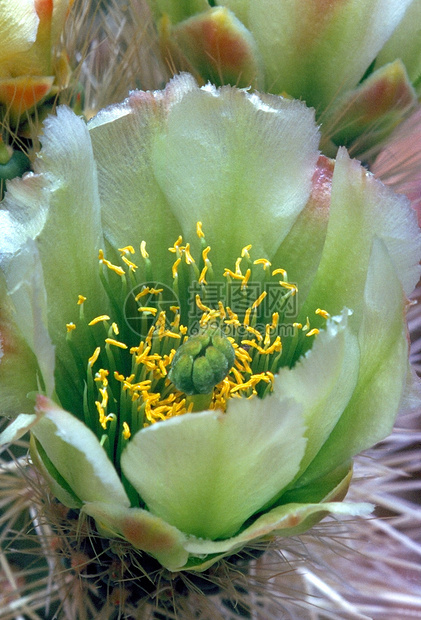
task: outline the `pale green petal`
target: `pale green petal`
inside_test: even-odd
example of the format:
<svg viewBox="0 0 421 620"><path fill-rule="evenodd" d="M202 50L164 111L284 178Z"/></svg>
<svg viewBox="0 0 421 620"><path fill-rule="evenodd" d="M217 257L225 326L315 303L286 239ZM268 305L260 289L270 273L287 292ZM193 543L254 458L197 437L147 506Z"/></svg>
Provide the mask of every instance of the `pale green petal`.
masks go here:
<svg viewBox="0 0 421 620"><path fill-rule="evenodd" d="M37 380L38 365L34 354L20 332L15 320L14 311L6 292L6 285L2 274L0 273L0 390L0 414L13 417L20 413L32 413L34 408L34 401L26 396L38 389Z"/></svg>
<svg viewBox="0 0 421 620"><path fill-rule="evenodd" d="M188 558L188 552L184 549L185 535L174 527L147 511L139 508L128 508L117 504L95 502L84 504L83 512L91 516L95 519L100 532L107 536L119 536L130 542L136 548L146 552L155 557L166 569L174 571L184 566Z"/></svg>
<svg viewBox="0 0 421 620"><path fill-rule="evenodd" d="M202 221L206 239L213 251L210 257L216 274L222 272L225 266L232 267L242 247L252 243L255 255L270 260L308 200L311 189L311 182L318 156L318 132L314 122L313 112L299 102L266 95L260 97L230 87L216 88L210 85L202 89L192 89L170 110L166 135L157 136L152 162L156 177L169 202L170 208L181 224L185 239L192 243L193 247L199 247L195 231L196 220Z"/></svg>
<svg viewBox="0 0 421 620"><path fill-rule="evenodd" d="M420 82L421 74L421 39L420 35L421 13L421 0L412 0L402 20L391 37L384 46L376 58L375 68L379 67L392 61L397 58L401 59L405 65L410 78L414 83L417 82L418 92L421 86Z"/></svg>
<svg viewBox="0 0 421 620"><path fill-rule="evenodd" d="M135 92L122 104L109 107L99 113L88 125L98 169L104 234L108 242L115 248L124 247L130 243L137 248L142 240L146 240L154 270L154 277L159 281L167 279L174 258L168 251L182 231L155 179L151 163L153 139L156 134L165 131L166 117L172 106L190 90L197 87L190 76L184 75L171 81L164 91L156 91L152 93Z"/></svg>
<svg viewBox="0 0 421 620"><path fill-rule="evenodd" d="M393 265L384 244L380 240L374 239L363 299L362 321L358 339L361 353L358 383L352 398L326 443L297 484L307 484L364 449L368 448L390 433L407 384L408 368L408 345L404 318L406 302Z"/></svg>
<svg viewBox="0 0 421 620"><path fill-rule="evenodd" d="M48 396L52 395L54 388L54 370L55 366L54 349L48 331L47 321L48 305L41 263L38 251L33 241L29 239L10 260L2 260L2 267L7 285L9 300L3 303L7 305L11 300L14 321L18 327L17 338L21 335L36 358L32 372L30 377L23 375L24 382L26 378L29 385L34 386L34 381L38 373L39 384ZM28 360L28 354L24 349L22 362L27 366ZM26 390L22 389L22 397L26 395ZM17 357L14 363L18 363ZM7 294L3 290L3 295Z"/></svg>
<svg viewBox="0 0 421 620"><path fill-rule="evenodd" d="M305 448L304 430L299 407L292 401L282 400L274 396L264 399L232 399L225 414L210 411L180 416L151 426L138 432L130 442L122 455L121 464L125 475L143 498L149 510L183 531L204 538L217 538L229 536L236 532L246 520L291 481L296 474Z"/></svg>
<svg viewBox="0 0 421 620"><path fill-rule="evenodd" d="M274 388L275 395L293 399L302 405L307 441L306 452L300 466L300 473L302 473L318 452L327 439L339 419L352 395L357 381L359 366L359 349L356 336L352 334L347 324L348 312L344 311L341 316L328 320L326 327L316 338L311 350L306 353L292 369L282 368L275 379Z"/></svg>
<svg viewBox="0 0 421 620"><path fill-rule="evenodd" d="M289 281L295 283L298 287L298 299L304 301L312 285L317 272L326 236L329 217L330 199L334 161L320 155L313 177L311 195L305 207L301 212L289 233L280 246L272 260L273 268L281 267L287 271Z"/></svg>
<svg viewBox="0 0 421 620"><path fill-rule="evenodd" d="M0 0L0 77L3 72L2 62L7 64L8 59L18 53L25 51L35 42L39 20L34 5L34 0L19 0L19 2L14 2L10 0Z"/></svg>
<svg viewBox="0 0 421 620"><path fill-rule="evenodd" d="M113 502L127 508L130 503L117 473L114 467L93 432L80 421L71 414L65 411L48 399L38 395L37 410L45 414L31 431L42 446L51 462L76 496L84 502Z"/></svg>
<svg viewBox="0 0 421 620"><path fill-rule="evenodd" d="M185 545L186 550L195 555L201 554L234 552L242 547L248 542L270 535L290 537L301 533L307 530L327 513L340 516L365 516L371 513L374 508L372 504L364 503L327 502L315 504L289 504L275 508L261 517L251 526L234 538L220 541L202 540L189 540Z"/></svg>
<svg viewBox="0 0 421 620"><path fill-rule="evenodd" d="M349 323L356 332L361 321L364 302L364 290L373 239L376 235L385 243L398 277L406 293L411 292L419 277L419 257L421 253L421 240L415 214L406 198L395 194L378 181L356 161L350 159L345 149L339 149L333 176L330 215L323 253L313 286L300 313L300 320L305 321L307 315L312 315L317 307L322 307L331 314L338 314L345 305L354 312Z"/></svg>
<svg viewBox="0 0 421 620"><path fill-rule="evenodd" d="M27 237L34 239L41 261L48 313L48 328L51 339L56 348L56 385L59 390L68 380L68 374L78 377L70 350L66 342L66 323L77 323L79 316L78 295L84 295L87 299L85 303L85 314L89 319L108 312L109 306L99 279L98 249L103 246L101 219L97 174L88 130L84 122L69 109L62 107L57 110L57 116L47 118L42 139L42 149L34 164L36 174L17 180L9 184L0 223L5 221L6 237L6 246L1 257L1 268L6 271L9 288L17 288L25 273L23 257L19 255L11 260L9 255L17 252ZM92 354L92 343L80 342L80 353L87 358ZM63 406L71 408L71 395L66 390L59 394ZM19 314L20 327L32 348L32 343L27 333L29 326ZM41 356L35 350L44 376ZM18 275L11 277L12 265ZM44 287L40 287L39 296L43 293Z"/></svg>
<svg viewBox="0 0 421 620"><path fill-rule="evenodd" d="M302 99L319 110L326 108L341 91L356 86L369 66L401 20L411 0L346 0L335 0L328 3L324 0L290 0L281 2L277 0L265 0L261 2L249 2L248 27L257 42L266 67L266 86L273 92L286 92L292 96ZM235 11L236 1L226 0L220 3Z"/></svg>
<svg viewBox="0 0 421 620"><path fill-rule="evenodd" d="M62 477L49 459L41 445L32 434L30 440L30 454L33 465L47 483L54 496L64 505L70 508L80 508L82 504L81 500L77 497L70 487Z"/></svg>
<svg viewBox="0 0 421 620"><path fill-rule="evenodd" d="M40 415L39 413L35 414L19 414L0 434L0 446L16 441L32 428L39 419Z"/></svg>

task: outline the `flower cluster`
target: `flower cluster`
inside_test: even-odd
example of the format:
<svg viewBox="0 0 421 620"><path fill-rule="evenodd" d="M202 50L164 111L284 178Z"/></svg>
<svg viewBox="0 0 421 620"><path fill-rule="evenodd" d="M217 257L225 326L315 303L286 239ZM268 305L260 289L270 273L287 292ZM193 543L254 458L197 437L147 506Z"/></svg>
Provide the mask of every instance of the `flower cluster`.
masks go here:
<svg viewBox="0 0 421 620"><path fill-rule="evenodd" d="M31 429L31 457L61 502L93 518L100 534L126 540L171 570L204 570L226 554L233 554L254 540L272 535L289 536L306 530L326 514L365 514L370 505L341 503L350 482L353 456L389 433L400 405L411 389L405 316L407 298L419 276L420 237L415 216L404 197L394 195L341 149L335 161L318 154L319 134L312 111L300 102L272 95L250 94L232 87L198 87L189 75L174 78L164 91L132 93L124 103L106 108L87 124L65 107L46 121L42 148L32 173L9 183L1 216L1 413L18 416L0 436L4 443Z"/></svg>

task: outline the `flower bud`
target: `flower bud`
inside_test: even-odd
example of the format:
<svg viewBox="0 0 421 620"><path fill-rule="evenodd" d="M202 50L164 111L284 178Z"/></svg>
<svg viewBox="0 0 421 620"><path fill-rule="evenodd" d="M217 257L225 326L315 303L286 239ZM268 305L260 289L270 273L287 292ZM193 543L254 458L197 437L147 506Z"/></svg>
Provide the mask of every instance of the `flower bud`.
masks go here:
<svg viewBox="0 0 421 620"><path fill-rule="evenodd" d="M209 330L203 333L193 336L178 349L174 357L169 377L176 387L188 395L199 394L210 394L214 387L226 377L234 362L235 352L229 340L220 332L216 330Z"/></svg>

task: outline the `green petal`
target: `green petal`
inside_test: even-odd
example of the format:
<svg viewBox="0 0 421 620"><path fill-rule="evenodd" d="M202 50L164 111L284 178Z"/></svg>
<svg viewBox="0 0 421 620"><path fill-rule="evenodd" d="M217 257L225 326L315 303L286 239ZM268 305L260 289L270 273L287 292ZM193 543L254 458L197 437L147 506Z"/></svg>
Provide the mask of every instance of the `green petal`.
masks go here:
<svg viewBox="0 0 421 620"><path fill-rule="evenodd" d="M14 416L18 413L32 413L34 408L34 402L27 395L34 392L38 389L37 378L38 365L34 354L20 332L13 315L13 307L7 296L5 283L0 272L0 390L1 395L0 408L0 415ZM26 308L30 305L26 299Z"/></svg>
<svg viewBox="0 0 421 620"><path fill-rule="evenodd" d="M322 307L331 314L339 314L344 306L352 310L353 314L350 320L350 324L356 332L361 321L364 302L364 290L373 239L376 235L384 241L399 278L406 293L411 292L419 277L419 257L421 253L421 239L416 220L416 216L405 197L396 195L377 180L354 160L350 159L345 149L339 149L333 177L330 213L326 239L321 260L313 286L300 312L300 320L305 322L307 315L312 315L316 307Z"/></svg>
<svg viewBox="0 0 421 620"><path fill-rule="evenodd" d="M301 212L286 238L282 242L272 261L274 267L281 267L288 272L289 281L298 284L298 300L305 299L312 285L317 272L325 241L329 217L330 202L332 179L335 161L320 155L312 181L312 189L310 197L305 207Z"/></svg>
<svg viewBox="0 0 421 620"><path fill-rule="evenodd" d="M155 179L151 162L151 149L156 134L165 131L166 116L177 101L193 88L197 88L193 79L185 75L171 81L164 91L156 91L152 93L134 92L123 104L109 107L99 113L88 125L98 169L104 235L113 248L124 247L130 243L137 248L142 240L146 240L154 271L154 278L158 281L168 282L168 275L174 258L168 251L180 233L180 227Z"/></svg>
<svg viewBox="0 0 421 620"><path fill-rule="evenodd" d="M265 64L267 88L276 93L286 92L290 95L302 99L320 111L328 106L340 92L355 87L401 20L411 0L349 0L345 2L337 0L328 3L324 0L317 0L281 2L277 0L266 0L262 2L249 2L248 27L257 42ZM236 1L226 0L220 3L235 11Z"/></svg>
<svg viewBox="0 0 421 620"><path fill-rule="evenodd" d="M124 507L129 507L130 503L115 469L93 432L71 414L65 411L48 399L42 396L38 396L37 409L44 414L32 431L44 450L48 458L76 496L84 502L113 502Z"/></svg>
<svg viewBox="0 0 421 620"><path fill-rule="evenodd" d="M190 18L171 28L169 24L167 28L161 23L161 47L165 57L179 70L189 71L198 77L202 83L210 82L216 85L232 84L240 88L244 87L263 88L264 84L263 73L260 66L258 49L252 35L236 17L232 12L223 7L216 7L205 12Z"/></svg>
<svg viewBox="0 0 421 620"><path fill-rule="evenodd" d="M20 345L22 352L22 398L26 396L29 387L36 389L36 382L37 374L40 385L47 395L51 396L54 389L54 351L47 328L47 322L48 304L39 254L33 241L29 240L12 258L2 257L2 266L8 290L8 300L3 301L3 308L12 305L10 310L17 328L17 333L14 338ZM10 358L6 354L5 359L12 381L16 381L18 357ZM11 384L5 389L14 391L15 385ZM0 293L2 297L6 296L5 286ZM27 348L33 352L36 362ZM33 365L32 369L27 366L32 361ZM23 344L22 339L26 342L27 347Z"/></svg>
<svg viewBox="0 0 421 620"><path fill-rule="evenodd" d="M153 556L168 570L175 571L183 567L188 559L188 553L184 548L185 536L174 527L145 510L138 508L128 508L116 504L93 502L84 505L83 511L94 518L100 531L107 537L112 536L122 537L129 542L136 548L146 552Z"/></svg>
<svg viewBox="0 0 421 620"><path fill-rule="evenodd" d="M51 339L56 348L56 384L58 390L68 379L68 372L77 374L72 356L66 341L66 324L72 322L77 323L79 316L78 295L84 295L87 299L84 305L86 316L91 318L107 312L109 306L99 279L98 249L104 246L102 231L97 175L89 134L84 122L69 109L62 107L57 110L57 116L47 118L42 139L43 146L34 165L36 173L10 183L4 204L5 210L0 217L8 221L5 254L1 257L2 269L14 269L22 272L18 278L7 275L9 289L17 286L25 274L24 251L19 249L28 237L34 239L41 262L44 286L40 285L39 296L45 289L48 312L48 328ZM91 343L83 341L80 345L81 355L87 358L92 354ZM65 394L60 394L61 402L70 408ZM18 319L22 330L27 329L23 318ZM10 260L9 254L17 254ZM33 345L27 336L28 344Z"/></svg>
<svg viewBox="0 0 421 620"><path fill-rule="evenodd" d="M272 396L262 401L258 399L232 399L226 414L209 411L181 416L156 424L137 433L122 454L121 464L125 475L140 494L151 512L161 517L184 532L205 538L218 538L230 536L240 528L243 522L290 482L297 472L305 447L304 430L299 408L295 403Z"/></svg>
<svg viewBox="0 0 421 620"><path fill-rule="evenodd" d="M372 504L364 503L327 502L315 504L289 504L277 507L261 517L251 526L235 537L221 541L199 540L189 539L185 546L186 550L195 555L234 552L250 542L271 535L290 537L305 532L327 514L342 516L346 515L353 516L364 516L370 514L374 508Z"/></svg>
<svg viewBox="0 0 421 620"><path fill-rule="evenodd" d="M36 414L19 414L0 434L0 446L16 441L22 437L25 433L29 431L40 418L39 412Z"/></svg>
<svg viewBox="0 0 421 620"><path fill-rule="evenodd" d="M266 95L258 96L228 87L218 89L208 85L201 89L196 88L185 94L180 101L170 109L166 134L157 137L152 162L157 180L166 196L172 211L181 224L184 235L196 249L200 247L195 231L196 221L202 221L206 239L213 250L210 256L215 273L222 273L224 267L233 265L241 248L251 242L256 256L271 259L309 198L312 178L318 155L318 135L312 111L299 102Z"/></svg>
<svg viewBox="0 0 421 620"><path fill-rule="evenodd" d="M328 112L324 117L324 130L335 143L347 146L354 154L363 152L383 141L403 118L406 112L417 103L416 94L410 82L404 66L399 59L374 72L355 89L349 92L343 97L331 116Z"/></svg>
<svg viewBox="0 0 421 620"><path fill-rule="evenodd" d="M39 20L34 5L34 0L21 0L17 3L10 0L0 0L0 76L8 73L8 62L10 58L19 53L25 51L35 42Z"/></svg>
<svg viewBox="0 0 421 620"><path fill-rule="evenodd" d="M391 430L407 385L408 367L408 345L404 318L406 302L392 262L384 244L378 239L374 239L363 299L363 315L358 339L360 350L360 368L357 386L348 405L324 446L296 485L307 484L356 454L372 445L389 434Z"/></svg>
<svg viewBox="0 0 421 620"><path fill-rule="evenodd" d="M418 92L420 88L421 66L421 49L420 34L421 12L421 4L420 0L412 0L401 22L376 58L375 68L376 68L393 61L397 58L402 60L407 70L409 76L413 83L417 82Z"/></svg>
<svg viewBox="0 0 421 620"><path fill-rule="evenodd" d="M292 398L302 405L307 441L306 452L300 466L300 474L309 465L327 439L339 419L352 395L357 381L359 366L359 350L357 339L351 332L347 324L348 312L344 311L341 316L328 320L325 330L318 335L312 349L291 369L283 367L275 379L274 393L285 398Z"/></svg>

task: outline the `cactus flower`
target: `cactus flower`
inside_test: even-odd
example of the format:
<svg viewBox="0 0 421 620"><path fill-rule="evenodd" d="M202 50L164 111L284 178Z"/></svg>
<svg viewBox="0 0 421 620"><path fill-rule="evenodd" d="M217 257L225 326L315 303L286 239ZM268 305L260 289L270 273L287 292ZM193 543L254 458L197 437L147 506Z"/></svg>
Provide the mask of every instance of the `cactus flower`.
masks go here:
<svg viewBox="0 0 421 620"><path fill-rule="evenodd" d="M309 528L327 513L361 515L371 510L369 505L342 502L351 479L352 456L389 434L400 405L411 390L405 315L407 299L419 276L420 234L407 198L393 194L341 148L335 161L318 154L319 134L312 111L301 102L272 95L251 94L233 87L199 87L189 75L174 78L163 92L133 92L126 101L103 110L87 124L65 106L45 122L42 147L33 172L10 182L0 215L1 243L1 405L3 414L14 418L0 438L3 443L31 431L31 458L61 502L92 518L100 535L124 539L171 570L201 570L263 537L295 535Z"/></svg>
<svg viewBox="0 0 421 620"><path fill-rule="evenodd" d="M257 2L242 0L197 1L188 3L169 0L148 0L158 27L164 60L177 70L189 70L199 79L217 84L231 84L244 87L250 86L276 94L286 93L314 107L322 124L325 151L333 150L333 145L345 145L353 148L353 153L363 153L383 140L399 122L404 114L416 103L421 91L421 49L419 31L421 16L421 0L393 0L366 2L359 0L332 1L320 0L264 0Z"/></svg>
<svg viewBox="0 0 421 620"><path fill-rule="evenodd" d="M65 56L55 58L54 49L60 37L72 0L21 0L17 2L10 0L1 0L0 6L0 104L11 118L12 125L16 123L21 115L31 110L49 95L53 95L66 85L68 77L68 65Z"/></svg>

